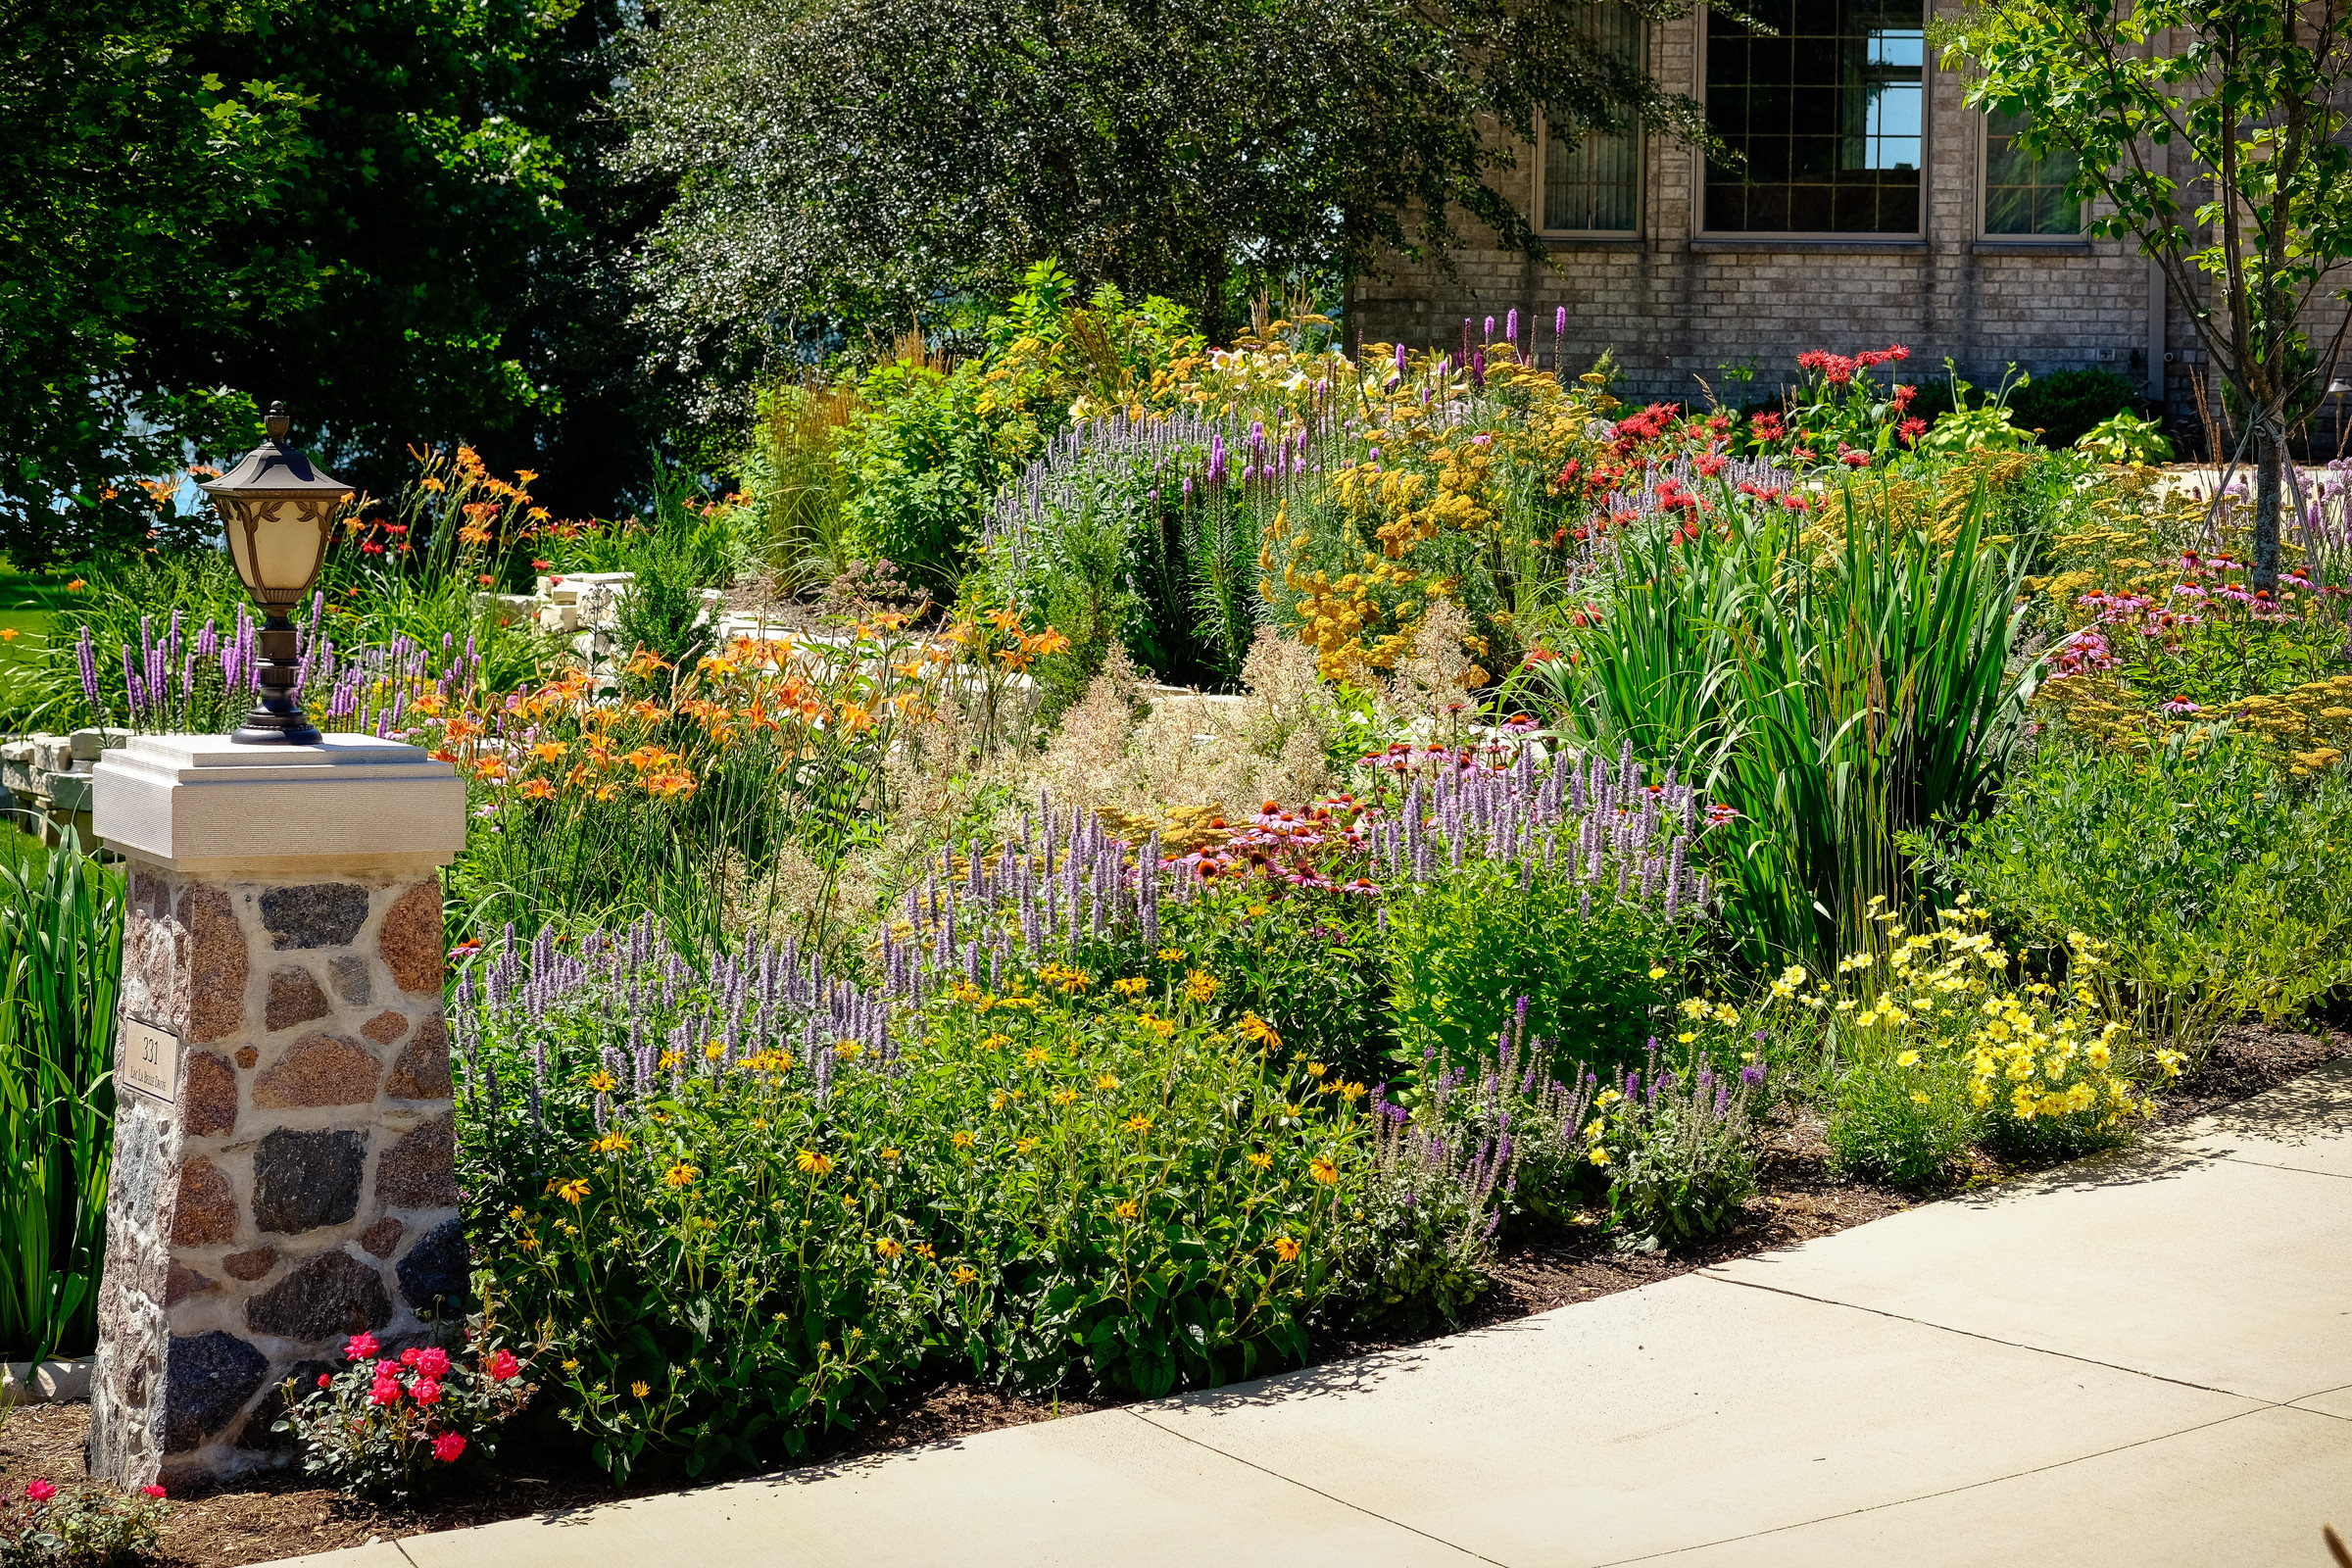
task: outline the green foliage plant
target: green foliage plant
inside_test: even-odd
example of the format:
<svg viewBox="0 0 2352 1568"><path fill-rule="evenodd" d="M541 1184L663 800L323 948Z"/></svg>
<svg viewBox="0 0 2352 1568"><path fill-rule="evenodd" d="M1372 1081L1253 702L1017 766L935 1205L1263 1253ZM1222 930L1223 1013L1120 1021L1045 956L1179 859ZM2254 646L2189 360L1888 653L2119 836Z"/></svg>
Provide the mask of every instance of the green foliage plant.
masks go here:
<svg viewBox="0 0 2352 1568"><path fill-rule="evenodd" d="M2103 463L2132 465L2159 465L2173 461L2174 449L2170 439L2163 434L2159 419L2139 417L2126 407L2091 425L2076 442L2075 447Z"/></svg>
<svg viewBox="0 0 2352 1568"><path fill-rule="evenodd" d="M1451 1059L1473 1057L1515 1024L1524 1004L1528 1030L1570 1043L1570 1048L1604 1073L1640 1056L1648 1009L1665 999L1664 981L1694 954L1697 935L1691 924L1638 902L1596 898L1568 875L1540 872L1526 879L1510 864L1477 860L1429 883L1406 883L1391 892L1388 910L1387 976L1397 1052L1408 1062L1433 1048Z"/></svg>
<svg viewBox="0 0 2352 1568"><path fill-rule="evenodd" d="M1597 1115L1588 1128L1588 1160L1611 1170L1608 1211L1621 1248L1650 1252L1687 1247L1720 1235L1737 1224L1745 1200L1755 1193L1755 1127L1747 1109L1750 1089L1763 1075L1759 1068L1726 1079L1698 1053L1669 1055L1651 1039L1642 1067L1632 1069L1593 1098Z"/></svg>
<svg viewBox="0 0 2352 1568"><path fill-rule="evenodd" d="M2179 299L2216 297L2216 309L2191 317L2200 343L2244 413L2257 480L2250 585L2276 594L2280 570L2280 502L2288 426L2322 386L2321 362L2300 325L2352 257L2352 201L2343 84L2352 68L2352 42L2340 4L2286 8L2251 0L2213 6L2168 0L2120 12L1993 0L1934 24L1930 36L1949 68L1970 70L1969 106L2024 118L2019 146L2033 156L2073 155L2068 198L2098 205L2092 235L2134 237ZM2181 158L2213 174L2202 201L2183 204L2169 160Z"/></svg>
<svg viewBox="0 0 2352 1568"><path fill-rule="evenodd" d="M1982 1115L1971 1102L1966 1065L1955 1055L1907 1050L1891 1055L1874 1053L1853 1063L1835 1080L1825 1111L1824 1135L1832 1169L1841 1175L1922 1192L1941 1188L1966 1168Z"/></svg>
<svg viewBox="0 0 2352 1568"><path fill-rule="evenodd" d="M318 1374L313 1389L288 1381L283 1390L287 1412L270 1430L291 1435L307 1473L345 1493L381 1502L416 1503L444 1491L460 1477L478 1476L494 1458L500 1429L531 1400L535 1386L524 1379L533 1366L507 1347L486 1306L467 1320L457 1348L429 1343L391 1352L366 1331L348 1340L342 1368Z"/></svg>
<svg viewBox="0 0 2352 1568"><path fill-rule="evenodd" d="M1856 480L1839 492L1840 512L1810 529L1798 514L1719 489L1713 529L1636 532L1592 596L1596 614L1570 645L1579 657L1540 664L1530 695L1547 696L1557 724L1589 744L1627 744L1655 769L1672 768L1737 815L1710 839L1727 890L1732 938L1751 962L1821 962L1854 938L1869 899L1895 895L1903 882L1895 836L1939 814L1963 815L1987 803L2021 732L2026 691L2010 662L2022 622L2016 602L2028 553L1985 537L1981 497L1943 524L1885 480Z"/></svg>
<svg viewBox="0 0 2352 1568"><path fill-rule="evenodd" d="M2005 927L2060 963L2076 934L2088 933L2107 946L2103 962L2084 982L2141 1040L2197 1058L2223 1024L2251 1013L2274 1021L2293 1016L2352 978L2344 954L2352 917L2342 847L2352 815L2352 787L2337 767L2300 781L2284 775L2261 750L2236 736L2187 733L2155 753L2142 756L2058 743L2040 749L1983 821L1939 827L1917 844L1936 878L1966 892Z"/></svg>
<svg viewBox="0 0 2352 1568"><path fill-rule="evenodd" d="M123 914L122 878L84 854L70 829L63 845L0 858L0 1353L13 1360L86 1353L95 1343L115 1096L113 1070Z"/></svg>

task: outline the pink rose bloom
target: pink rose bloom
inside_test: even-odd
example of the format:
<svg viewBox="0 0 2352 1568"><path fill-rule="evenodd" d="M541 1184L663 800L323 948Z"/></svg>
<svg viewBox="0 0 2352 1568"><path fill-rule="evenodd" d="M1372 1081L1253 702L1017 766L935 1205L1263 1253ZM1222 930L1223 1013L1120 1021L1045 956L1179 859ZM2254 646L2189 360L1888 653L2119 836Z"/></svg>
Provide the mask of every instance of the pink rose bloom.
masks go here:
<svg viewBox="0 0 2352 1568"><path fill-rule="evenodd" d="M486 1366L487 1375L494 1381L503 1382L514 1378L519 1374L519 1364L511 1351L501 1348L492 1355Z"/></svg>
<svg viewBox="0 0 2352 1568"><path fill-rule="evenodd" d="M419 1354L416 1364L419 1372L426 1377L436 1380L446 1377L451 1364L448 1354L439 1348L428 1348Z"/></svg>
<svg viewBox="0 0 2352 1568"><path fill-rule="evenodd" d="M374 1357L380 1349L379 1342L369 1333L364 1332L349 1339L346 1349L347 1359L358 1360Z"/></svg>
<svg viewBox="0 0 2352 1568"><path fill-rule="evenodd" d="M58 1489L46 1479L36 1479L26 1486L26 1496L33 1502L45 1502L56 1496Z"/></svg>
<svg viewBox="0 0 2352 1568"><path fill-rule="evenodd" d="M442 1434L433 1441L432 1449L435 1458L443 1462L453 1462L461 1456L466 1446L466 1439L459 1434L452 1432Z"/></svg>

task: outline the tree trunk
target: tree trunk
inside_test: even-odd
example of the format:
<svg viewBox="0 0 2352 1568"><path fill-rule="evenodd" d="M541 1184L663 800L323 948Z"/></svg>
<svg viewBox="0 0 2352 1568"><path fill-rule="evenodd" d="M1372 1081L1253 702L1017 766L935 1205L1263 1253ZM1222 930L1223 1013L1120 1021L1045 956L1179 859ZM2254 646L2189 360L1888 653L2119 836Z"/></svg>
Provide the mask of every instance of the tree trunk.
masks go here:
<svg viewBox="0 0 2352 1568"><path fill-rule="evenodd" d="M2280 520L2284 446L2269 423L2258 423L2256 433L2257 465L2253 552L2247 587L2277 597L2279 563Z"/></svg>

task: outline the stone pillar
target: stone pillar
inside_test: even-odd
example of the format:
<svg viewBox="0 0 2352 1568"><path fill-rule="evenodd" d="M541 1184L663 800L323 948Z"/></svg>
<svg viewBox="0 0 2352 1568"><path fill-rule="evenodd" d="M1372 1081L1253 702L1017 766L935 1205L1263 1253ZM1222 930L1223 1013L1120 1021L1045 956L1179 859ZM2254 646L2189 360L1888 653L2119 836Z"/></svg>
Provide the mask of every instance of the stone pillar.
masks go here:
<svg viewBox="0 0 2352 1568"><path fill-rule="evenodd" d="M346 1335L370 1329L389 1344L428 1336L436 1304L463 1297L468 1260L455 1183L453 1101L442 994L445 954L438 871L464 845L465 791L453 768L407 745L335 734L317 747L237 747L221 737L145 736L108 753L93 772L96 832L126 858L128 897L120 1005L117 1112L89 1454L92 1475L125 1486L209 1480L286 1461L285 1439L270 1432L287 1376L311 1380L338 1358Z"/></svg>

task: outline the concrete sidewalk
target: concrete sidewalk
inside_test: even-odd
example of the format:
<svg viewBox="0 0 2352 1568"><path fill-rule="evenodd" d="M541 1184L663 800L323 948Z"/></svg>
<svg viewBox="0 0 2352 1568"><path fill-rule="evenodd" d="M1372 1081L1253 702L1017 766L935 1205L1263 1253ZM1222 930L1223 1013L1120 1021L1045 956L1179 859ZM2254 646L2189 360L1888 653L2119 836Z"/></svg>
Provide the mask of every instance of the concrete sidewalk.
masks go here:
<svg viewBox="0 0 2352 1568"><path fill-rule="evenodd" d="M1786 1250L1408 1349L1202 1394L993 1433L909 1453L300 1559L349 1568L528 1568L588 1563L686 1568L818 1564L885 1568L1049 1564L1448 1564L1921 1568L1967 1564L2328 1568L2322 1522L2352 1535L2352 1061L2341 1062L2145 1147L1986 1195L1936 1203Z"/></svg>

